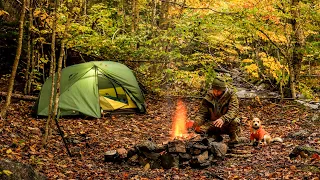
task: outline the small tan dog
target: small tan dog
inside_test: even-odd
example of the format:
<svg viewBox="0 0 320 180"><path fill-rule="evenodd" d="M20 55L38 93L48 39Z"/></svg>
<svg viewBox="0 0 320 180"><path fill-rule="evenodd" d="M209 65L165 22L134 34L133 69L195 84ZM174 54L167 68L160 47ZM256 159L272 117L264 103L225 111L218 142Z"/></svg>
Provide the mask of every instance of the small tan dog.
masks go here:
<svg viewBox="0 0 320 180"><path fill-rule="evenodd" d="M250 135L250 140L253 145L255 141L258 143L257 145L261 144L266 145L264 144L269 144L272 142L283 142L282 138L278 137L274 138L271 138L271 137L268 132L267 132L263 129L261 120L258 118L253 118L250 129L251 134Z"/></svg>

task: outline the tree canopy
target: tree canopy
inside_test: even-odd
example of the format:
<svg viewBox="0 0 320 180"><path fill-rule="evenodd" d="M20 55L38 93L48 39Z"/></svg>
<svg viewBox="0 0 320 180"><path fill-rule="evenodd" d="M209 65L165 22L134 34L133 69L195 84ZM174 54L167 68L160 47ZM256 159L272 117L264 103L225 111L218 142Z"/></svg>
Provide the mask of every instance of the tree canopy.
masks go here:
<svg viewBox="0 0 320 180"><path fill-rule="evenodd" d="M35 51L38 55L38 67L44 68L49 61L50 53L43 47L51 43L52 32L57 35L58 48L64 38L67 50L79 53L79 61L85 61L84 55L103 60L121 61L134 69L137 75L150 90L162 94L169 92L165 90L171 89L170 93L176 95L180 94L197 95L201 94L211 80L217 74L214 69L230 69L238 65L247 75L247 79L253 83L266 81L285 93L287 88L289 92L285 96L296 97L296 90L312 96L312 92L320 87L312 87L305 81L299 81L302 73L310 73L303 64L319 63L320 1L304 0L273 0L265 1L251 0L247 1L231 0L206 1L192 0L134 0L129 2L122 0L103 1L99 0L90 1L82 0L58 0L57 19L57 26L53 29L54 19L54 1L29 0L27 10L32 18L25 24L31 26L30 31ZM13 22L15 13L20 9L12 9L12 6L19 6L19 1L14 2L2 0L0 4L1 23ZM43 72L37 70L36 77L41 77ZM320 72L311 68L313 75ZM67 29L68 20L70 21Z"/></svg>

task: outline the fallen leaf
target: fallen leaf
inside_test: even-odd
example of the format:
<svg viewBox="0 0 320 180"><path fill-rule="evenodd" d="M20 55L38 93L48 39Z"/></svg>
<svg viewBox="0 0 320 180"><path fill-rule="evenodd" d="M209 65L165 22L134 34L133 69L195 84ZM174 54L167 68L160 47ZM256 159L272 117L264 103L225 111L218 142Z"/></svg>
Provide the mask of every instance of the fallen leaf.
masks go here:
<svg viewBox="0 0 320 180"><path fill-rule="evenodd" d="M6 152L7 154L11 154L12 152L11 148L10 150L9 148Z"/></svg>
<svg viewBox="0 0 320 180"><path fill-rule="evenodd" d="M150 169L150 164L148 162L144 167L144 171L146 171Z"/></svg>
<svg viewBox="0 0 320 180"><path fill-rule="evenodd" d="M9 170L3 170L2 172L8 176L12 175L13 173Z"/></svg>

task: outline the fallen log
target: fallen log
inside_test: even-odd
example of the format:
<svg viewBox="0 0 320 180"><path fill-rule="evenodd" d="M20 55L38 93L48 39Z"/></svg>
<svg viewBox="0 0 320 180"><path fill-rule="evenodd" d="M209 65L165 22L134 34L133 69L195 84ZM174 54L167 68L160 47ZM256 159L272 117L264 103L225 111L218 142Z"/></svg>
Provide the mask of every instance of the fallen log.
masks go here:
<svg viewBox="0 0 320 180"><path fill-rule="evenodd" d="M36 101L38 98L34 96L27 95L17 94L12 94L12 98L20 99L25 100L32 101ZM7 92L0 92L0 96L5 97L7 96Z"/></svg>

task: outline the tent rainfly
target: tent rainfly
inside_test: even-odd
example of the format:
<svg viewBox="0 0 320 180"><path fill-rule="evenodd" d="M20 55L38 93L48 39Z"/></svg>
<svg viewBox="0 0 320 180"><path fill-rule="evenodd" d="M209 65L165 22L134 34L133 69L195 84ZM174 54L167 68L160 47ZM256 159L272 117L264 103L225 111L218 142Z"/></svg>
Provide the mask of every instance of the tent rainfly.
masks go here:
<svg viewBox="0 0 320 180"><path fill-rule="evenodd" d="M98 118L101 118L101 111L114 111L118 110L125 111L135 110L142 113L146 111L144 98L135 76L128 67L120 63L109 61L94 61L75 65L67 67L62 70L60 86L59 113L61 116L66 115L77 115L82 114ZM52 78L50 76L43 85L36 104L35 105L36 114L40 116L48 116L49 102L51 91Z"/></svg>

